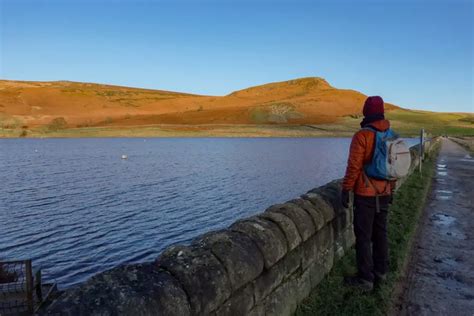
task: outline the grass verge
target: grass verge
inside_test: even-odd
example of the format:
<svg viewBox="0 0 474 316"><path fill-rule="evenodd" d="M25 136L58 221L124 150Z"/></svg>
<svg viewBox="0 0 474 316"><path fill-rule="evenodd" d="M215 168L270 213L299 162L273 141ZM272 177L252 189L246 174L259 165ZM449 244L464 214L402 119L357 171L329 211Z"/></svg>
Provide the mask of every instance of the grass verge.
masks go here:
<svg viewBox="0 0 474 316"><path fill-rule="evenodd" d="M20 137L35 138L55 138L59 137L70 138L95 137L348 137L352 136L355 130L346 130L343 126L335 125L269 125L202 125L180 125L164 124L162 125L112 127L88 127L56 129L49 129L41 127L27 130L19 129L4 129L0 127L0 138L16 138Z"/></svg>
<svg viewBox="0 0 474 316"><path fill-rule="evenodd" d="M472 153L474 153L474 137L468 137L460 138L450 137L450 139L461 146L467 150Z"/></svg>
<svg viewBox="0 0 474 316"><path fill-rule="evenodd" d="M332 270L304 302L298 308L295 315L299 316L308 315L386 315L392 303L392 295L398 279L403 272L406 259L411 247L412 238L427 198L435 168L435 164L438 151L436 148L427 158L423 165L423 170L421 174L417 171L410 176L395 195L394 202L389 211L388 228L390 267L390 271L387 282L370 294L365 294L347 287L343 286L343 275L355 273L355 250L351 249L347 254L336 263Z"/></svg>

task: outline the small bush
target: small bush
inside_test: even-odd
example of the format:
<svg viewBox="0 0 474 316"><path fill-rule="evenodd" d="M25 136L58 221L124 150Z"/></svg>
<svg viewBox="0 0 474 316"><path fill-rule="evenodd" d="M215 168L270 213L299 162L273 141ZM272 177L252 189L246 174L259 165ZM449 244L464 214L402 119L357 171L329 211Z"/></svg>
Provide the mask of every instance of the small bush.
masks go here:
<svg viewBox="0 0 474 316"><path fill-rule="evenodd" d="M474 116L472 117L467 117L459 119L459 121L469 123L474 124Z"/></svg>
<svg viewBox="0 0 474 316"><path fill-rule="evenodd" d="M64 129L67 127L67 121L63 118L65 117L56 117L58 118L54 118L47 126L50 131L55 131L59 130Z"/></svg>

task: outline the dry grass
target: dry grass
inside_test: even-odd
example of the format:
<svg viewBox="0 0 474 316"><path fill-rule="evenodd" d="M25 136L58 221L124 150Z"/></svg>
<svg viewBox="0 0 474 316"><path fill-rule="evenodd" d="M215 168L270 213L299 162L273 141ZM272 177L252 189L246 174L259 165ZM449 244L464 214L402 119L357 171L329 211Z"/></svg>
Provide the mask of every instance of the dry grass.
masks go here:
<svg viewBox="0 0 474 316"><path fill-rule="evenodd" d="M139 136L303 136L349 135L359 128L361 108L366 96L356 91L336 89L320 78L303 78L283 82L271 83L234 92L226 96L203 96L165 91L63 81L55 82L25 82L0 80L0 137L50 137ZM387 116L392 122L394 128L406 136L417 135L422 127L435 134L464 135L474 135L473 114L457 114L410 111L386 104Z"/></svg>

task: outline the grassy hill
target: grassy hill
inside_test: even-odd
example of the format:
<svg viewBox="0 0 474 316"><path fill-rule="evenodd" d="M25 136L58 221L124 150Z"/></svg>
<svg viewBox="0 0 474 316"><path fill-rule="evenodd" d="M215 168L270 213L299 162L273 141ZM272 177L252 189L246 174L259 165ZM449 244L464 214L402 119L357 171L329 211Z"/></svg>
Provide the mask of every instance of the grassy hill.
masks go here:
<svg viewBox="0 0 474 316"><path fill-rule="evenodd" d="M0 137L30 136L34 137L61 136L67 137L122 136L299 136L348 135L358 129L361 113L361 108L366 96L360 92L335 88L322 78L302 78L294 80L267 84L237 91L225 96L205 96L159 90L143 89L100 84L63 81L51 82L33 82L0 80ZM472 114L450 114L407 110L391 104L386 104L387 117L391 119L395 128L406 134L416 134L422 126L435 133L459 135L474 135L474 118Z"/></svg>

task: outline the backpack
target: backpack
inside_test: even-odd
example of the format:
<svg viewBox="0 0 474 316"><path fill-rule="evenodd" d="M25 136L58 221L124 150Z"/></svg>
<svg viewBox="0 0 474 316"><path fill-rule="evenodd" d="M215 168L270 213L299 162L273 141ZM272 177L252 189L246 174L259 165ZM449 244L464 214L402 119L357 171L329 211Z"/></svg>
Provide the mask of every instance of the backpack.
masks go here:
<svg viewBox="0 0 474 316"><path fill-rule="evenodd" d="M406 176L408 174L411 163L411 157L409 148L406 144L393 130L389 129L383 132L370 127L365 127L365 129L375 132L375 138L374 151L371 162L363 167L367 176L373 178L383 180L396 180Z"/></svg>

